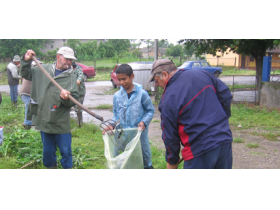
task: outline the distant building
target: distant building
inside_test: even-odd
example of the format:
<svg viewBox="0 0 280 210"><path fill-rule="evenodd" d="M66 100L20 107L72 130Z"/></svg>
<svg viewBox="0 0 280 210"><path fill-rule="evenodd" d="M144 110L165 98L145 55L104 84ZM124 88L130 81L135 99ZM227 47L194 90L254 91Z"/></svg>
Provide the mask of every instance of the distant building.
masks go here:
<svg viewBox="0 0 280 210"><path fill-rule="evenodd" d="M206 58L210 65L216 66L220 65L225 66L232 66L238 69L245 69L256 70L256 62L253 56L247 56L235 53L234 53L228 49L225 53L217 52L217 56L214 56L210 54L207 54L207 58ZM270 49L266 50L266 56L271 56L273 61L278 61L276 62L272 62L271 65L271 69L279 69L280 67L280 46L278 46L278 47L274 49Z"/></svg>
<svg viewBox="0 0 280 210"><path fill-rule="evenodd" d="M56 50L54 49L59 48L65 45L63 44L67 42L67 39L49 39L49 42L44 45L46 46L42 49L41 50L42 53L47 53L47 51ZM102 41L103 42L105 42L105 39L80 39L81 42L87 42L93 40L97 40L98 43Z"/></svg>
<svg viewBox="0 0 280 210"><path fill-rule="evenodd" d="M149 47L149 50L148 47L140 48L139 50L141 53L143 58L148 58L148 56L153 58L155 54L155 48L156 47L153 46ZM158 57L162 57L166 55L166 49L168 48L164 48L160 47L158 49Z"/></svg>

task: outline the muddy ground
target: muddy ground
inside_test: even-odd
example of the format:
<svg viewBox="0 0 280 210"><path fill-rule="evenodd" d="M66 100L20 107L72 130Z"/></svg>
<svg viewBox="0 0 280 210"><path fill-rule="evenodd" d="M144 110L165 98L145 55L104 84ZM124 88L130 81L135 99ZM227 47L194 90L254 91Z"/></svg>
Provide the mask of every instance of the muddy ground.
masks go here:
<svg viewBox="0 0 280 210"><path fill-rule="evenodd" d="M239 143L233 143L233 169L280 169L280 141L272 141L266 139L261 135L257 133L266 132L259 129L251 129L245 130L241 128L235 127L231 127L233 138L241 139L245 142ZM97 105L104 104L112 104L113 95L108 95L108 92L113 88L106 86L102 87L93 87L87 88L86 100L84 104L88 107L92 108L92 110L104 117L105 120L113 117L112 111L108 110L104 110L94 109ZM160 118L160 114L158 110L157 106L155 106L156 111L153 119L149 127L149 137L151 142L159 148L164 150L165 148L161 137ZM90 120L97 125L101 123L97 120L93 119L84 112L84 118L92 119ZM256 148L250 148L246 146L248 143L257 144L260 146ZM277 138L280 140L280 133L278 133L279 137ZM252 133L257 134L252 136Z"/></svg>

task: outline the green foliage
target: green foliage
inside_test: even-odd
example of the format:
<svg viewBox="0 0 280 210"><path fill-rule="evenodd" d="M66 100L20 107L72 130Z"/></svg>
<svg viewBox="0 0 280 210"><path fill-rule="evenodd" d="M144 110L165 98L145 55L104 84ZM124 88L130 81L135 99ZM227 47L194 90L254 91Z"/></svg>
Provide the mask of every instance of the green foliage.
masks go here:
<svg viewBox="0 0 280 210"><path fill-rule="evenodd" d="M263 58L265 55L267 49L272 49L279 45L278 41L273 39L185 39L180 41L180 43L184 43L186 50L190 49L193 46L195 46L195 53L197 56L206 53L216 56L217 51L221 52L222 54L228 50L228 49L233 52L244 55L252 56L255 58L256 62L257 76L262 76Z"/></svg>
<svg viewBox="0 0 280 210"><path fill-rule="evenodd" d="M56 50L47 51L47 54L46 59L49 61L55 61L56 59L57 51L60 49L58 48L54 49Z"/></svg>
<svg viewBox="0 0 280 210"><path fill-rule="evenodd" d="M71 48L72 48L76 55L76 50L79 46L80 44L81 46L81 42L80 39L67 39L67 42L63 44L65 45L63 46L67 46Z"/></svg>
<svg viewBox="0 0 280 210"><path fill-rule="evenodd" d="M115 58L117 53L117 56L122 57L124 53L128 51L130 47L130 43L129 39L109 39L107 42L107 43L110 47L111 45L114 50L114 56Z"/></svg>
<svg viewBox="0 0 280 210"><path fill-rule="evenodd" d="M171 56L182 56L183 54L183 49L181 45L176 45L171 47L166 50L166 55Z"/></svg>
<svg viewBox="0 0 280 210"><path fill-rule="evenodd" d="M49 42L49 40L45 39L0 39L0 59L7 58L13 58L15 54L16 55L23 55L29 49L31 49L35 51L36 52L36 56L41 57L39 56L44 56L44 54L40 52L40 49L43 48L45 43Z"/></svg>
<svg viewBox="0 0 280 210"><path fill-rule="evenodd" d="M158 47L161 47L166 48L174 46L174 45L169 43L167 39L162 39L158 41Z"/></svg>
<svg viewBox="0 0 280 210"><path fill-rule="evenodd" d="M40 134L39 132L33 129L28 130L24 130L20 124L24 119L24 107L20 99L18 102L18 107L12 107L11 104L10 97L2 92L3 101L0 107L0 126L4 124L4 139L3 143L0 147L0 168L4 168L8 169L15 168L19 168L29 163L33 163L25 168L46 168L42 162L42 144ZM102 132L99 127L90 123L84 123L82 127L75 129L72 133L72 142L73 168L106 168L105 164L106 160L104 156L104 144L102 138ZM77 127L77 121L71 118L71 128ZM58 149L57 154L58 160L61 158L59 150ZM60 162L58 161L58 167L62 169Z"/></svg>

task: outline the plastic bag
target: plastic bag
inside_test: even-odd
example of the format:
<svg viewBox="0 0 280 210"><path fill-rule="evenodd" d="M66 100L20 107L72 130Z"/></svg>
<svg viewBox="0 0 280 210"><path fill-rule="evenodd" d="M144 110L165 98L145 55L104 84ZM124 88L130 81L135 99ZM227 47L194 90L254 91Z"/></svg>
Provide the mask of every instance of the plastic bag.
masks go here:
<svg viewBox="0 0 280 210"><path fill-rule="evenodd" d="M106 132L103 136L105 155L107 161L107 167L110 169L142 169L144 168L142 152L140 137L142 132L136 128L130 128L128 129L123 129L123 133L124 134L120 135L121 130L116 130L119 132L114 132L110 135Z"/></svg>
<svg viewBox="0 0 280 210"><path fill-rule="evenodd" d="M3 141L3 132L4 126L3 126L1 127L0 128L0 147L2 145Z"/></svg>

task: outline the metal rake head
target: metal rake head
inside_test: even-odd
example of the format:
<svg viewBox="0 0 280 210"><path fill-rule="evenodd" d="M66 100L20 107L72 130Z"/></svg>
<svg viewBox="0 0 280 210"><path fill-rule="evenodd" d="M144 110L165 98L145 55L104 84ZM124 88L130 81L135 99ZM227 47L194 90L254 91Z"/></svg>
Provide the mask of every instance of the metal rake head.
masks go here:
<svg viewBox="0 0 280 210"><path fill-rule="evenodd" d="M126 138L123 130L119 124L120 122L120 120L116 121L109 119L110 120L103 121L100 125L100 126L108 135L110 139L114 144L117 149L118 147L118 150L123 151L125 148L124 142L126 141ZM116 128L119 127L118 129Z"/></svg>

